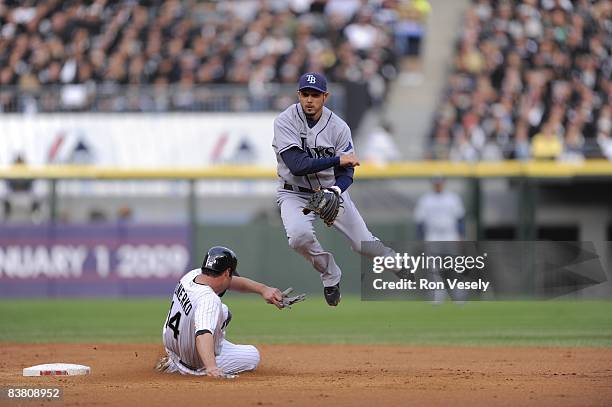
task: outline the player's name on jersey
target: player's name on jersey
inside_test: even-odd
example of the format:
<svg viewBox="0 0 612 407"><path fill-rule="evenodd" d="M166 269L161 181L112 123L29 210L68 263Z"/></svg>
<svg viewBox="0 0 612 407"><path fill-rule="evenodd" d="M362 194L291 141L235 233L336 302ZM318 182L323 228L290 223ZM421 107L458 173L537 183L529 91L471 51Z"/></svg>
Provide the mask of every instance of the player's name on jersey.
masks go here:
<svg viewBox="0 0 612 407"><path fill-rule="evenodd" d="M443 290L447 289L454 290L472 290L486 292L491 282L480 279L473 281L462 281L459 279L452 279L448 278L442 281L433 281L423 278L421 278L417 280L402 279L399 281L385 281L382 279L377 279L373 280L373 288L377 290Z"/></svg>
<svg viewBox="0 0 612 407"><path fill-rule="evenodd" d="M190 312L192 308L192 305L187 293L184 288L182 284L179 282L175 290L175 294L181 305L185 314L185 315L189 315Z"/></svg>

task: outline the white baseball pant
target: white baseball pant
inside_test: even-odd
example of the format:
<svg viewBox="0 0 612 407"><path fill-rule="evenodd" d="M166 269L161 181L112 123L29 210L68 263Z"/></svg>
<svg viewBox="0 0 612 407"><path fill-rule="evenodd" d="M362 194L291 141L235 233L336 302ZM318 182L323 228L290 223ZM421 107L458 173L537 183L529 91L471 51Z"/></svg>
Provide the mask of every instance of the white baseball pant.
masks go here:
<svg viewBox="0 0 612 407"><path fill-rule="evenodd" d="M234 344L224 339L223 340L220 354L216 358L216 365L224 372L230 374L234 374L246 371L255 370L260 361L260 356L259 352L255 346ZM179 373L189 375L205 375L205 369L194 370L186 366L180 362L180 358L173 352L166 349L168 356L168 365L163 371L167 373Z"/></svg>

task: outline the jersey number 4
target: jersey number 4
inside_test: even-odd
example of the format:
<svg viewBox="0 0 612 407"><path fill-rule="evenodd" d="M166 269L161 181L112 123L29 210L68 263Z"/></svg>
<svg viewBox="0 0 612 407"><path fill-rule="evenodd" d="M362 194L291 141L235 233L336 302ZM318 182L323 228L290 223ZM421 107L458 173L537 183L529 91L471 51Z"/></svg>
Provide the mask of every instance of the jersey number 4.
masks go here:
<svg viewBox="0 0 612 407"><path fill-rule="evenodd" d="M179 333L179 327L181 315L182 315L180 311L178 311L171 317L170 318L170 314L172 310L173 302L172 302L167 321L166 326L173 331L173 335L175 339L178 339Z"/></svg>

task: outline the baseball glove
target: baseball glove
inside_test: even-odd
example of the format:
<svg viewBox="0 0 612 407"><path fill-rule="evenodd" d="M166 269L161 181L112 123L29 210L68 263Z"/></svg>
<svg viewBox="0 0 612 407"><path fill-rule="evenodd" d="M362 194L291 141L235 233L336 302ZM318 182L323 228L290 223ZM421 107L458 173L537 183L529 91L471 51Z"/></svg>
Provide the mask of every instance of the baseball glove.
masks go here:
<svg viewBox="0 0 612 407"><path fill-rule="evenodd" d="M331 188L326 188L315 191L303 209L303 213L306 215L314 211L325 223L328 226L332 226L339 212L339 210L343 203L343 199L335 189Z"/></svg>
<svg viewBox="0 0 612 407"><path fill-rule="evenodd" d="M301 294L296 296L291 296L290 298L289 294L293 291L293 288L289 287L291 288L286 289L282 294L283 299L281 305L281 309L287 308L291 309L291 306L298 302L304 301L306 296L305 294Z"/></svg>

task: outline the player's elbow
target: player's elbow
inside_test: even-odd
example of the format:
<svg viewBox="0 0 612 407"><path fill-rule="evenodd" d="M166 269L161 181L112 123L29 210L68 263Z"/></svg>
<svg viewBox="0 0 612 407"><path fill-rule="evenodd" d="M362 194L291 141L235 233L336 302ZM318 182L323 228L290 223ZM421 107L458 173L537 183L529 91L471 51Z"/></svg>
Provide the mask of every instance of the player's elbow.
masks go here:
<svg viewBox="0 0 612 407"><path fill-rule="evenodd" d="M309 174L308 169L308 163L303 162L301 161L297 161L299 162L295 162L290 165L288 165L288 167L292 175L297 176L304 176Z"/></svg>
<svg viewBox="0 0 612 407"><path fill-rule="evenodd" d="M303 161L299 160L294 160L290 158L292 157L286 157L289 159L285 159L285 157L283 157L283 161L284 160L286 165L290 172L293 176L303 176L308 174L307 171L307 166Z"/></svg>
<svg viewBox="0 0 612 407"><path fill-rule="evenodd" d="M308 169L309 171L309 164L307 161L301 160L297 160L299 161L293 163L289 169L294 176L298 177L302 177L309 174Z"/></svg>

